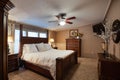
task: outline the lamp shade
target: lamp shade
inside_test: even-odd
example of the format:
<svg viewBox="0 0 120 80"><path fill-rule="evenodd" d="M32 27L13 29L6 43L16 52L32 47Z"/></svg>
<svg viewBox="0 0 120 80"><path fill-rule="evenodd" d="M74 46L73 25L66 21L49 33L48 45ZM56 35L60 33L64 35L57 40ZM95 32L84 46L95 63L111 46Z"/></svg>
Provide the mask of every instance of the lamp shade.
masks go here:
<svg viewBox="0 0 120 80"><path fill-rule="evenodd" d="M12 36L8 36L8 42L13 42L13 37Z"/></svg>
<svg viewBox="0 0 120 80"><path fill-rule="evenodd" d="M54 42L54 39L52 38L51 37L50 42Z"/></svg>

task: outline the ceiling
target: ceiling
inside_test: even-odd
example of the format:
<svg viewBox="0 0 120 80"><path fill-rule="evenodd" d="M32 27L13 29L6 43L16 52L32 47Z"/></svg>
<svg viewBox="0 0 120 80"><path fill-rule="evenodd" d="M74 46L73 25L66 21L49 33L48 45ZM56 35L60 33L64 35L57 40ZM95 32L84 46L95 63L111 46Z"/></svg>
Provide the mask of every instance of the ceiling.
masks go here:
<svg viewBox="0 0 120 80"><path fill-rule="evenodd" d="M40 27L46 28L52 30L60 30L72 28L78 27L86 25L93 24L103 21L110 4L111 0L11 0L15 6L9 13L9 19L15 21L28 24L33 25ZM74 16L77 18L74 20L70 20L74 23L72 24L67 24L63 26L59 26L57 22L50 23L47 21L53 21L58 19L54 16L60 13L65 13L67 14L66 18Z"/></svg>

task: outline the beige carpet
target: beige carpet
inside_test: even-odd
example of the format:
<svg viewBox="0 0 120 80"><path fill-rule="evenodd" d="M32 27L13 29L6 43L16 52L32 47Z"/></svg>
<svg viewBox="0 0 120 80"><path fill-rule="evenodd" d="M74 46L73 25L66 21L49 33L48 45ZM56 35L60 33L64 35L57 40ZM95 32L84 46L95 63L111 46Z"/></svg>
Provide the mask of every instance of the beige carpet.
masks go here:
<svg viewBox="0 0 120 80"><path fill-rule="evenodd" d="M79 59L79 64L73 67L70 71L68 75L65 79L66 80L98 80L97 65L97 59L83 58L79 58L78 61ZM9 73L9 80L50 80L46 78L45 77L35 73L29 70L21 70L17 71Z"/></svg>

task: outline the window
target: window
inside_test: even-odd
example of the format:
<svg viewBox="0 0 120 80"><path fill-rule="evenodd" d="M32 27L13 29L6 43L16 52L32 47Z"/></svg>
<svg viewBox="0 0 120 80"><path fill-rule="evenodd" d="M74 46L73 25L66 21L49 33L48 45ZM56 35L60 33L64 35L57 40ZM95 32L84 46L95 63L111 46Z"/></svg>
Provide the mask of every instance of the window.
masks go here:
<svg viewBox="0 0 120 80"><path fill-rule="evenodd" d="M20 36L20 30L16 30L15 28L15 36L14 49L14 53L18 53L19 52L19 48Z"/></svg>
<svg viewBox="0 0 120 80"><path fill-rule="evenodd" d="M39 37L42 38L47 38L47 33L39 33Z"/></svg>
<svg viewBox="0 0 120 80"><path fill-rule="evenodd" d="M38 37L38 32L28 32L28 37Z"/></svg>
<svg viewBox="0 0 120 80"><path fill-rule="evenodd" d="M23 35L24 37L27 36L26 31L23 31Z"/></svg>

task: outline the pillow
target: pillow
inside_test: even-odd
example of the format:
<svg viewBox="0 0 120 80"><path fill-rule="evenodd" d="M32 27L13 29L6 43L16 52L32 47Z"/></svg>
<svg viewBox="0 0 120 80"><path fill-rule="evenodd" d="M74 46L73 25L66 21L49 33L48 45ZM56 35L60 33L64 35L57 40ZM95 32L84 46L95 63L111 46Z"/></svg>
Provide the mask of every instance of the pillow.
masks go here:
<svg viewBox="0 0 120 80"><path fill-rule="evenodd" d="M50 44L44 44L44 46L46 49L47 50L53 49L52 48Z"/></svg>
<svg viewBox="0 0 120 80"><path fill-rule="evenodd" d="M44 46L44 43L38 43L40 44L36 44L38 51L42 52L47 50L45 48Z"/></svg>
<svg viewBox="0 0 120 80"><path fill-rule="evenodd" d="M51 46L50 44L38 43L40 44L36 44L38 51L42 52L45 51L46 51L53 48Z"/></svg>
<svg viewBox="0 0 120 80"><path fill-rule="evenodd" d="M38 51L35 45L33 44L24 44L23 49L23 53L31 53L38 52Z"/></svg>

